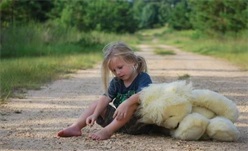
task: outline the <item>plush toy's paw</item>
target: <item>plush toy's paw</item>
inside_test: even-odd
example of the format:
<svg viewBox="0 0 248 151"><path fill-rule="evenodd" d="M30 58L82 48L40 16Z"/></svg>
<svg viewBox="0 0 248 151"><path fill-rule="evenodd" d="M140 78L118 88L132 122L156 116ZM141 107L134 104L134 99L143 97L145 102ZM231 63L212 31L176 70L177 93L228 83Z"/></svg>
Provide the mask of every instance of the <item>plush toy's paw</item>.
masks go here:
<svg viewBox="0 0 248 151"><path fill-rule="evenodd" d="M198 113L208 118L209 119L210 119L216 116L216 114L208 109L204 107L194 106L192 108L192 113Z"/></svg>
<svg viewBox="0 0 248 151"><path fill-rule="evenodd" d="M239 113L235 103L229 99L222 95L213 91L207 90L194 90L192 91L193 97L194 98L189 101L193 103L192 104L193 106L197 106L204 107L211 111L212 111L217 115L219 115L225 117L233 122L234 122L238 119Z"/></svg>
<svg viewBox="0 0 248 151"><path fill-rule="evenodd" d="M235 141L239 138L240 134L240 133L234 124L229 120L224 117L222 117L218 116L210 120L210 122L207 128L207 134L210 136L208 137L215 139L213 140L226 141Z"/></svg>
<svg viewBox="0 0 248 151"><path fill-rule="evenodd" d="M187 115L180 123L178 128L176 130L172 131L171 132L172 137L184 140L197 140L205 133L207 125L209 124L209 119L208 119L200 114L196 113L192 113L192 114Z"/></svg>

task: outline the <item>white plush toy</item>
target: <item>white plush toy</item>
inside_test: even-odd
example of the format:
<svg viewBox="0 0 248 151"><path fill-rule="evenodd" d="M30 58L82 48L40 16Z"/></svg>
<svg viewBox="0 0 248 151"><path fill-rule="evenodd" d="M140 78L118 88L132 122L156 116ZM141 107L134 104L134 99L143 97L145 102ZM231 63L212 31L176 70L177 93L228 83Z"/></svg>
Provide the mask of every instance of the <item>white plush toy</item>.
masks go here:
<svg viewBox="0 0 248 151"><path fill-rule="evenodd" d="M140 94L140 98L141 102L139 109L136 113L142 117L140 121L146 123L151 124L155 124L166 128L171 130L171 136L178 139L187 140L198 140L206 135L210 138L221 141L236 141L239 137L240 133L233 123L238 119L239 113L235 103L230 100L222 95L217 93L210 90L192 90L192 85L185 82L187 81L178 81L170 83L153 84L148 87L143 89Z"/></svg>

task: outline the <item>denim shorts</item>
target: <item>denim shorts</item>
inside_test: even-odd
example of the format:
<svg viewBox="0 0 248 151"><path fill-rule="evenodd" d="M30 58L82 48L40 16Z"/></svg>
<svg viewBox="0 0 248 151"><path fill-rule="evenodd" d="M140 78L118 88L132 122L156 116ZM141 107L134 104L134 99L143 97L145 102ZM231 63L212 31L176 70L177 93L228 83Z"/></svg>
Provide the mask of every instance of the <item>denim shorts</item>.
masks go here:
<svg viewBox="0 0 248 151"><path fill-rule="evenodd" d="M142 134L147 134L151 131L154 126L154 125L142 123L138 122L139 119L140 118L134 115L133 116L129 122L128 122L121 128L116 132L119 132L129 134L135 135ZM103 127L107 126L109 124L114 120L113 116L116 109L113 106L109 105L108 105L106 109L105 118L104 118L101 116L98 117L96 121L96 123Z"/></svg>

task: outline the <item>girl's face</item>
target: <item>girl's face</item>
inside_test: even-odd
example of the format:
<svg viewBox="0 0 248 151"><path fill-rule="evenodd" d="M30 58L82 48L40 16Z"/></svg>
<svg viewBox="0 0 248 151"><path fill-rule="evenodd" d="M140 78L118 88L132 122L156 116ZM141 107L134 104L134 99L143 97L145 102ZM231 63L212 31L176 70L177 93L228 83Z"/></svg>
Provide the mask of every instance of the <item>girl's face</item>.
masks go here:
<svg viewBox="0 0 248 151"><path fill-rule="evenodd" d="M135 77L136 77L137 73L135 69L134 70L134 65L136 64L132 63L128 63L123 60L122 57L117 57L119 56L111 58L109 65L109 68L114 75L118 78L123 80L125 82L132 82Z"/></svg>

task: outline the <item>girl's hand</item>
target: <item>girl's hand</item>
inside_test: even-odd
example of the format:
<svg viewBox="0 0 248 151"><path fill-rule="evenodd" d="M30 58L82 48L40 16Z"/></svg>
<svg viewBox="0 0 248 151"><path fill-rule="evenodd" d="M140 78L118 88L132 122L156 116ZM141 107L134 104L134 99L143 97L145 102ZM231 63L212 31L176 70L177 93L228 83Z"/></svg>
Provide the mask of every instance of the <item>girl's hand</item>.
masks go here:
<svg viewBox="0 0 248 151"><path fill-rule="evenodd" d="M121 120L126 117L129 110L129 106L130 107L127 102L126 100L125 102L121 103L116 110L113 116L113 118L116 118L117 120Z"/></svg>
<svg viewBox="0 0 248 151"><path fill-rule="evenodd" d="M89 116L86 120L86 124L91 127L93 126L97 118L97 116L96 116L93 114Z"/></svg>

